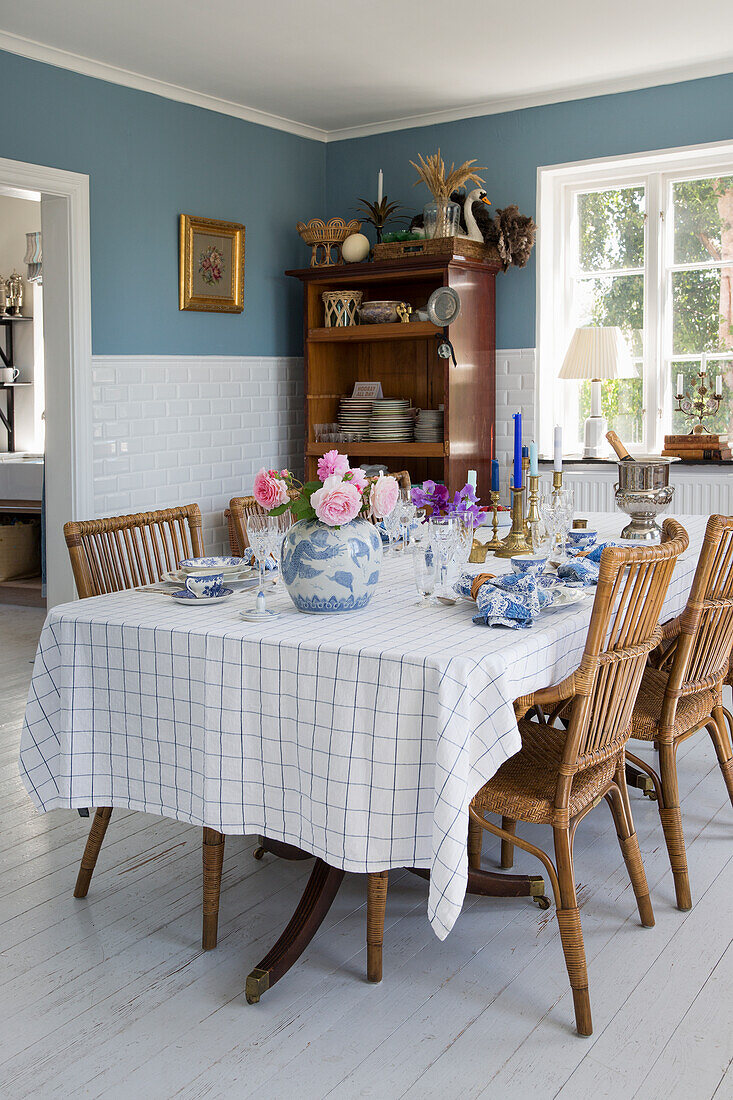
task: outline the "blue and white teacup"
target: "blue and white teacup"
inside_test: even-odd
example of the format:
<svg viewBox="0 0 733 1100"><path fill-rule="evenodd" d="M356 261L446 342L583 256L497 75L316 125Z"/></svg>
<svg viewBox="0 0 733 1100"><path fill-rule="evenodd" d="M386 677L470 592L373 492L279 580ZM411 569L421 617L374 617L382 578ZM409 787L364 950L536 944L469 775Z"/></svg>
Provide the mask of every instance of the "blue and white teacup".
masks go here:
<svg viewBox="0 0 733 1100"><path fill-rule="evenodd" d="M585 529L571 529L567 535L567 544L570 549L579 550L588 550L597 542L597 532Z"/></svg>
<svg viewBox="0 0 733 1100"><path fill-rule="evenodd" d="M534 554L522 554L524 555L513 556L510 560L513 571L518 574L538 574L542 573L547 564L548 559L546 555Z"/></svg>
<svg viewBox="0 0 733 1100"><path fill-rule="evenodd" d="M221 596L224 588L224 578L222 572L216 573L190 575L186 578L185 587L195 598L208 598Z"/></svg>

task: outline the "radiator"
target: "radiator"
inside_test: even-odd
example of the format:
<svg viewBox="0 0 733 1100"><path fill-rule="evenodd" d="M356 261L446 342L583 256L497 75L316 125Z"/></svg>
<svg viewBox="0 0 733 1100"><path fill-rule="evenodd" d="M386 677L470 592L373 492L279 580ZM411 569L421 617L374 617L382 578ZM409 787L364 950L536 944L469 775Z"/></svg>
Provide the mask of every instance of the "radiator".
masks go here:
<svg viewBox="0 0 733 1100"><path fill-rule="evenodd" d="M733 473L722 467L689 467L684 470L672 470L669 482L675 486L675 494L669 512L675 514L694 514L709 515L715 513L733 516ZM563 484L573 489L575 494L575 513L582 516L584 512L615 511L615 493L616 471L575 470L565 466Z"/></svg>

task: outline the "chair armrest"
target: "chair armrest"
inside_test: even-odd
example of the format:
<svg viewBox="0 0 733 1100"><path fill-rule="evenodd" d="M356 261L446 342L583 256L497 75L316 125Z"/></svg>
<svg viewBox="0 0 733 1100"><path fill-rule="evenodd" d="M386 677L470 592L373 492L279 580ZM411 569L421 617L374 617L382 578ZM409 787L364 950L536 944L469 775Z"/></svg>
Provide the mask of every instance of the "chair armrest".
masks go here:
<svg viewBox="0 0 733 1100"><path fill-rule="evenodd" d="M576 691L576 675L574 671L570 676L556 685L544 688L528 695L522 696L514 701L515 716L518 720L524 717L532 707L539 706L545 709L553 709L558 704L573 697Z"/></svg>

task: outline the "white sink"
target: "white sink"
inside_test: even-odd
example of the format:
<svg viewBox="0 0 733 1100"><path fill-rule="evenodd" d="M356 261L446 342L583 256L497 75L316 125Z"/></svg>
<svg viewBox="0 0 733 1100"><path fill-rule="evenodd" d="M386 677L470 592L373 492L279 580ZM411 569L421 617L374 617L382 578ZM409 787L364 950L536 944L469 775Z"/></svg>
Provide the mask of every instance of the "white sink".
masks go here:
<svg viewBox="0 0 733 1100"><path fill-rule="evenodd" d="M0 454L0 500L41 500L43 479L44 461L43 456L27 454Z"/></svg>

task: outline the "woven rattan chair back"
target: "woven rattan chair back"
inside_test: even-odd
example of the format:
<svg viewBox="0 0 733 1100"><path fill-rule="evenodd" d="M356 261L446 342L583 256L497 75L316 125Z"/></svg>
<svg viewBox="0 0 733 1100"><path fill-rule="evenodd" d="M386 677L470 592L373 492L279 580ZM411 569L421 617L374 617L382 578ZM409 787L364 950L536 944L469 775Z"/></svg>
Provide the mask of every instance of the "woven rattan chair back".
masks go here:
<svg viewBox="0 0 733 1100"><path fill-rule="evenodd" d="M574 677L574 694L558 783L556 804L560 806L568 800L573 774L615 755L629 736L632 712L648 655L660 639L659 616L677 558L687 547L689 541L685 529L675 520L666 520L661 545L648 548L609 547L602 553L598 582L584 654Z"/></svg>
<svg viewBox="0 0 733 1100"><path fill-rule="evenodd" d="M679 633L663 664L669 671L661 725L673 725L678 698L719 684L728 675L733 635L733 518L713 514L709 519L695 575L685 609L679 620Z"/></svg>
<svg viewBox="0 0 733 1100"><path fill-rule="evenodd" d="M177 569L178 562L187 557L204 555L200 506L192 504L170 509L87 521L69 522L63 526L78 595L82 598L134 588L159 581L164 571Z"/></svg>
<svg viewBox="0 0 733 1100"><path fill-rule="evenodd" d="M227 515L230 547L232 555L241 557L249 547L249 542L246 529L246 519L252 515L262 515L266 512L257 502L253 496L231 498Z"/></svg>

